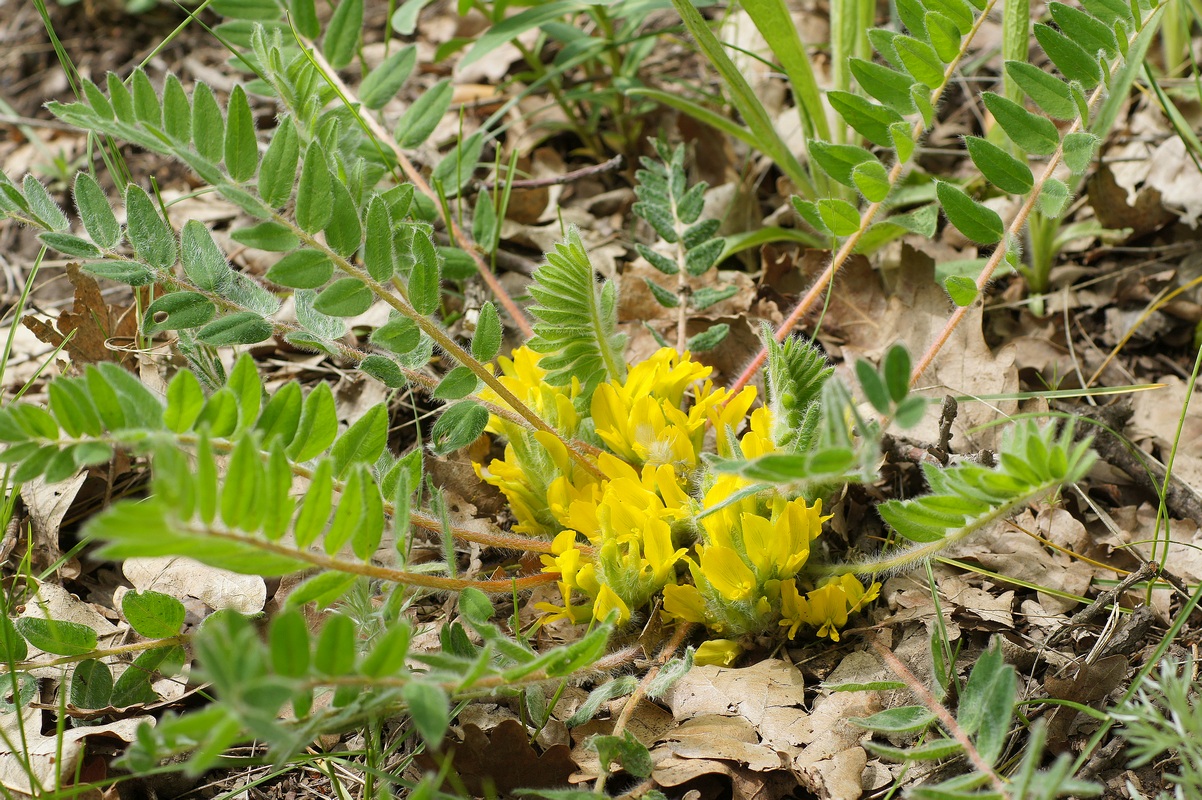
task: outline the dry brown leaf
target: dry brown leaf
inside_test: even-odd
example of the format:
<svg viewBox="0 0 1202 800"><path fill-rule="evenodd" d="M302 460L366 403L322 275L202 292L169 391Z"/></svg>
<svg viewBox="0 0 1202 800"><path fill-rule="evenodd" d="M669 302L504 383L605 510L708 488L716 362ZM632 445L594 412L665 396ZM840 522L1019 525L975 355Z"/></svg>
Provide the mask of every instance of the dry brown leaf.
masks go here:
<svg viewBox="0 0 1202 800"><path fill-rule="evenodd" d="M121 567L126 577L137 591L150 590L170 595L184 601L193 598L213 610L232 609L244 614L256 614L263 610L266 600L266 586L262 577L255 575L241 575L206 565L192 559L180 557L128 558Z"/></svg>
<svg viewBox="0 0 1202 800"><path fill-rule="evenodd" d="M109 305L104 299L96 280L81 271L78 264L70 263L67 267L68 277L75 290L72 310L63 309L53 327L32 315L27 315L21 320L40 340L56 347L62 344L68 335L74 333L64 350L76 366L111 361L128 365L133 363L133 354L120 352L109 345L113 339L117 346L123 346L137 334L137 324L133 307L119 308Z"/></svg>
<svg viewBox="0 0 1202 800"><path fill-rule="evenodd" d="M470 723L463 725L463 740L453 744L453 768L464 785L473 796L489 796L494 791L506 796L518 788L551 788L566 787L577 766L567 745L554 745L540 754L530 743L526 726L515 719L504 719L487 733L476 724ZM417 759L428 768L437 771L439 764L425 754Z"/></svg>
<svg viewBox="0 0 1202 800"><path fill-rule="evenodd" d="M20 486L21 498L27 509L32 530L32 562L35 567L47 567L59 561L62 551L59 546L61 524L73 503L87 477L87 472L80 472L68 480L52 484L47 483L40 477L26 482Z"/></svg>
<svg viewBox="0 0 1202 800"><path fill-rule="evenodd" d="M87 748L89 740L116 740L122 743L134 742L137 728L144 722L154 726L155 718L149 715L117 720L106 724L66 729L59 741L51 727L51 735L42 735L42 712L36 709L27 709L20 714L11 713L0 716L0 728L5 736L0 741L0 784L16 797L47 796L68 787ZM72 792L70 796L83 800L99 800L102 796L100 789L88 789L80 793ZM26 749L13 753L3 741L26 744ZM37 788L30 781L31 773Z"/></svg>
<svg viewBox="0 0 1202 800"><path fill-rule="evenodd" d="M801 750L793 761L793 769L803 786L826 800L854 800L862 795L867 754L859 744L868 733L848 721L851 717L866 717L882 709L882 694L876 691L858 692L831 692L815 701L813 710L799 729ZM877 657L867 651L849 653L826 679L827 684L864 683L894 679Z"/></svg>
<svg viewBox="0 0 1202 800"><path fill-rule="evenodd" d="M1085 562L1077 560L1062 552L1049 550L1025 531L1045 536L1052 519L1058 519L1062 530L1068 527L1067 522L1058 516L1042 513L1038 519L1025 510L1014 521L995 524L975 535L965 544L954 551L957 557L975 560L984 567L1001 575L1052 590L1083 596L1087 593L1095 570ZM1078 605L1077 601L1039 591L1038 601L1042 607L1054 613L1064 613Z"/></svg>
<svg viewBox="0 0 1202 800"><path fill-rule="evenodd" d="M831 329L821 339L841 348L848 369L859 357L877 363L888 348L898 341L906 345L915 361L926 351L944 325L950 311L950 300L936 279L932 259L905 246L899 266L890 277L893 284L892 292L887 295L880 275L863 259L851 259L840 274L824 323ZM994 354L983 339L980 307L966 314L923 377L917 393L937 399L946 394L979 396L1015 392L1019 389L1014 347L1005 344ZM995 446L1000 431L995 427L967 436L967 431L1016 410L1016 401L962 403L953 430L953 444L959 451ZM908 433L919 439L937 441L937 415L929 413L921 425Z"/></svg>

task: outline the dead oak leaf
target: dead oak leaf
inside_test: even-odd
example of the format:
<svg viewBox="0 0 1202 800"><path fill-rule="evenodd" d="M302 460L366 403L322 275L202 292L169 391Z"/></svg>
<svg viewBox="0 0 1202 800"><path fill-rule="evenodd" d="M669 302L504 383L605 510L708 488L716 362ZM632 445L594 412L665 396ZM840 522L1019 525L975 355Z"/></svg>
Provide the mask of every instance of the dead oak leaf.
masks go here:
<svg viewBox="0 0 1202 800"><path fill-rule="evenodd" d="M138 333L134 307L121 308L110 305L106 302L95 279L81 271L78 264L70 263L67 267L68 278L75 289L72 310L64 309L53 326L32 315L27 315L21 320L40 340L55 347L65 344L65 349L72 362L80 365L111 361L128 365L134 356L109 347L110 339L130 339Z"/></svg>
<svg viewBox="0 0 1202 800"><path fill-rule="evenodd" d="M818 335L823 344L841 349L848 368L860 357L876 363L894 343L904 343L915 361L928 349L944 326L951 311L951 303L935 276L934 260L904 244L898 268L890 271L891 290L886 288L882 275L872 268L865 259L851 258L839 274L824 324L829 330ZM946 394L980 396L1017 392L1019 388L1015 349L1008 344L993 352L986 343L982 331L982 316L979 306L965 315L921 380L917 393L937 399ZM962 450L996 446L998 428L990 428L969 437L967 431L1018 409L1016 401L963 403L953 428L955 448ZM937 441L937 415L928 413L921 425L908 433L918 440Z"/></svg>
<svg viewBox="0 0 1202 800"><path fill-rule="evenodd" d="M454 745L453 768L464 785L473 796L483 796L492 791L507 795L520 788L548 788L568 786L568 779L578 768L567 745L554 745L539 754L530 743L526 727L515 719L505 719L487 733L478 726L470 723L463 726L463 742ZM420 757L419 761L427 761L426 766L437 770L437 764L427 757Z"/></svg>

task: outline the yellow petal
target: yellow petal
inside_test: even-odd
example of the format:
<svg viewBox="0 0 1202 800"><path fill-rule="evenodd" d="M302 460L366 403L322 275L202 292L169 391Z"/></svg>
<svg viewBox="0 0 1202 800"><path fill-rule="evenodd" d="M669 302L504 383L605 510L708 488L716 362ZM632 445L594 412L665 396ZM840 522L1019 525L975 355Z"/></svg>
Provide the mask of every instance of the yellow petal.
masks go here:
<svg viewBox="0 0 1202 800"><path fill-rule="evenodd" d="M734 601L746 600L751 596L756 584L755 575L733 548L719 546L706 548L701 557L701 569L712 586L726 599Z"/></svg>
<svg viewBox="0 0 1202 800"><path fill-rule="evenodd" d="M697 588L691 585L669 585L665 587L663 592L665 613L674 618L689 622L705 624L707 620L705 599Z"/></svg>
<svg viewBox="0 0 1202 800"><path fill-rule="evenodd" d="M731 666L743 652L743 648L735 641L723 639L717 639L705 642L698 647L694 655L694 663L698 665L708 665Z"/></svg>

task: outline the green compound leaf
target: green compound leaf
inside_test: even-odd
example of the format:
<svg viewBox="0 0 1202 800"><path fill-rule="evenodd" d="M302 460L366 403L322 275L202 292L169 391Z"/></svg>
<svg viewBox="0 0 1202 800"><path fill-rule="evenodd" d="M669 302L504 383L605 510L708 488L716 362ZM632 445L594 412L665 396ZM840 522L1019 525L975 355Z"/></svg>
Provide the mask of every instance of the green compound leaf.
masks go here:
<svg viewBox="0 0 1202 800"><path fill-rule="evenodd" d="M440 746L448 728L450 720L449 700L439 685L415 680L407 682L402 689L402 695L414 724L428 748L436 748Z"/></svg>
<svg viewBox="0 0 1202 800"><path fill-rule="evenodd" d="M145 123L154 128L162 128L162 110L155 91L143 69L139 68L134 71L132 78L133 96L135 115L139 121Z"/></svg>
<svg viewBox="0 0 1202 800"><path fill-rule="evenodd" d="M139 258L160 271L169 270L176 263L178 255L174 233L164 220L159 216L150 198L144 190L131 183L127 188L125 198L127 218L127 235Z"/></svg>
<svg viewBox="0 0 1202 800"><path fill-rule="evenodd" d="M122 612L126 619L136 632L145 638L156 639L173 637L180 633L185 620L186 613L183 604L177 599L168 595L151 591L142 592L130 591L122 596Z"/></svg>
<svg viewBox="0 0 1202 800"><path fill-rule="evenodd" d="M973 26L975 20L972 8L966 0L927 0L926 4L928 8L944 15L952 21L961 34L967 34Z"/></svg>
<svg viewBox="0 0 1202 800"><path fill-rule="evenodd" d="M336 317L353 317L364 313L371 305L375 297L369 288L359 278L345 277L334 282L317 296L313 306L316 311Z"/></svg>
<svg viewBox="0 0 1202 800"><path fill-rule="evenodd" d="M1079 44L1058 31L1043 23L1035 23L1034 28L1035 37L1048 56L1059 69L1066 79L1079 82L1087 89L1091 89L1102 80L1102 69L1097 59L1091 55Z"/></svg>
<svg viewBox="0 0 1202 800"><path fill-rule="evenodd" d="M851 127L871 142L881 147L891 147L893 143L888 126L904 121L901 115L892 109L877 105L862 97L841 91L829 91L827 97L832 106Z"/></svg>
<svg viewBox="0 0 1202 800"><path fill-rule="evenodd" d="M952 275L947 278L944 283L945 288L952 302L959 307L968 307L977 299L978 291L975 281L965 276L959 275Z"/></svg>
<svg viewBox="0 0 1202 800"><path fill-rule="evenodd" d="M335 253L344 258L352 256L359 248L362 238L362 230L357 207L346 186L338 181L331 181L333 212L325 230L326 243Z"/></svg>
<svg viewBox="0 0 1202 800"><path fill-rule="evenodd" d="M366 76L360 86L359 96L366 108L377 111L394 98L415 67L417 54L415 45L410 45L396 51Z"/></svg>
<svg viewBox="0 0 1202 800"><path fill-rule="evenodd" d="M860 214L857 208L846 201L839 199L825 199L817 202L818 211L824 224L834 235L842 237L851 235L859 231L861 220Z"/></svg>
<svg viewBox="0 0 1202 800"><path fill-rule="evenodd" d="M432 315L439 307L441 300L441 258L428 234L420 230L414 235L413 248L415 261L411 269L408 284L409 302L418 313L424 315Z"/></svg>
<svg viewBox="0 0 1202 800"><path fill-rule="evenodd" d="M1048 155L1055 151L1060 142L1059 134L1054 123L1048 119L1030 112L1018 104L992 92L983 92L982 98L989 112L993 114L1007 136L1028 154Z"/></svg>
<svg viewBox="0 0 1202 800"><path fill-rule="evenodd" d="M404 148L412 148L424 143L432 133L450 106L453 90L450 79L444 79L426 91L411 105L397 122L396 133L397 143Z"/></svg>
<svg viewBox="0 0 1202 800"><path fill-rule="evenodd" d="M390 388L401 388L406 386L408 382L399 365L391 359L378 354L373 354L368 356L360 362L359 369Z"/></svg>
<svg viewBox="0 0 1202 800"><path fill-rule="evenodd" d="M315 289L323 286L333 277L334 267L332 260L325 254L315 250L298 250L283 257L267 271L265 276L268 280L281 286L297 289Z"/></svg>
<svg viewBox="0 0 1202 800"><path fill-rule="evenodd" d="M910 76L881 65L853 57L849 62L850 70L861 87L867 93L900 114L909 114L916 110L910 91L915 82Z"/></svg>
<svg viewBox="0 0 1202 800"><path fill-rule="evenodd" d="M338 423L333 394L328 384L323 382L318 384L305 399L302 412L295 437L285 452L291 460L302 463L311 459L324 452L334 442L337 435Z"/></svg>
<svg viewBox="0 0 1202 800"><path fill-rule="evenodd" d="M485 408L469 400L463 400L446 408L435 423L431 433L431 449L437 455L444 455L472 443L480 436L488 422L489 414Z"/></svg>
<svg viewBox="0 0 1202 800"><path fill-rule="evenodd" d="M434 390L433 395L436 399L447 400L456 400L461 399L476 391L480 383L479 378L467 366L459 365L450 370Z"/></svg>
<svg viewBox="0 0 1202 800"><path fill-rule="evenodd" d="M1044 183L1039 196L1040 212L1049 218L1056 219L1063 213L1070 199L1070 193L1067 185L1062 181L1055 178L1049 178Z"/></svg>
<svg viewBox="0 0 1202 800"><path fill-rule="evenodd" d="M864 148L852 145L842 145L812 140L808 145L809 155L831 178L848 187L855 188L851 172L862 163L876 161L876 157Z"/></svg>
<svg viewBox="0 0 1202 800"><path fill-rule="evenodd" d="M1083 0L1082 5L1085 10L1110 27L1120 22L1124 27L1131 25L1135 18L1131 6L1123 0Z"/></svg>
<svg viewBox="0 0 1202 800"><path fill-rule="evenodd" d="M286 252L294 250L300 246L300 240L291 229L280 223L268 221L248 227L240 228L231 232L230 238L239 243L253 248L271 252Z"/></svg>
<svg viewBox="0 0 1202 800"><path fill-rule="evenodd" d="M929 87L936 87L942 85L944 78L944 63L934 48L925 42L905 35L899 35L891 42L902 65L917 81Z"/></svg>
<svg viewBox="0 0 1202 800"><path fill-rule="evenodd" d="M1047 114L1058 119L1067 121L1075 119L1079 113L1074 102L1068 85L1058 77L1025 62L1007 61L1005 67L1008 76Z"/></svg>
<svg viewBox="0 0 1202 800"><path fill-rule="evenodd" d="M704 310L715 304L727 299L738 293L738 287L733 285L718 287L702 287L694 291L689 299L689 306L696 310Z"/></svg>
<svg viewBox="0 0 1202 800"><path fill-rule="evenodd" d="M279 208L286 204L290 198L296 181L299 158L299 142L296 128L291 116L284 116L272 135L271 140L263 159L259 174L258 190L265 203L274 208Z"/></svg>
<svg viewBox="0 0 1202 800"><path fill-rule="evenodd" d="M388 424L388 413L385 405L378 404L370 409L358 420L334 443L331 452L336 477L343 478L349 467L357 463L372 464L381 456L387 442Z"/></svg>
<svg viewBox="0 0 1202 800"><path fill-rule="evenodd" d="M49 231L38 234L38 237L44 244L65 255L72 257L93 259L101 256L101 250L90 242L80 237L64 233Z"/></svg>
<svg viewBox="0 0 1202 800"><path fill-rule="evenodd" d="M474 358L482 363L490 361L497 355L501 345L503 331L497 311L492 302L488 301L480 309L476 324L476 328L471 341L471 351Z"/></svg>
<svg viewBox="0 0 1202 800"><path fill-rule="evenodd" d="M1024 195L1034 187L1034 178L1029 167L1000 148L984 139L967 135L964 139L970 157L985 179L1007 193L1017 195Z"/></svg>
<svg viewBox="0 0 1202 800"><path fill-rule="evenodd" d="M1078 175L1085 172L1093 158L1099 143L1099 138L1090 132L1077 131L1065 136L1062 150L1065 163L1073 173Z"/></svg>
<svg viewBox="0 0 1202 800"><path fill-rule="evenodd" d="M889 413L891 405L888 391L880 375L868 360L860 359L856 361L855 370L858 381L865 398L879 414L885 415Z"/></svg>
<svg viewBox="0 0 1202 800"><path fill-rule="evenodd" d="M934 715L924 706L901 706L882 711L865 718L849 718L848 721L857 726L880 733L891 734L916 733L925 729L931 725L935 719Z"/></svg>
<svg viewBox="0 0 1202 800"><path fill-rule="evenodd" d="M191 109L190 102L179 79L173 74L168 73L165 82L163 96L163 117L164 129L167 134L176 144L187 145L191 142Z"/></svg>
<svg viewBox="0 0 1202 800"><path fill-rule="evenodd" d="M1105 23L1076 8L1057 2L1050 2L1048 6L1052 18L1063 33L1083 48L1087 54L1095 54L1102 50L1110 59L1118 56L1118 43L1114 31Z"/></svg>
<svg viewBox="0 0 1202 800"><path fill-rule="evenodd" d="M950 63L958 56L961 43L962 36L955 24L949 17L936 11L932 11L925 14L924 22L932 46L941 60L946 63Z"/></svg>
<svg viewBox="0 0 1202 800"><path fill-rule="evenodd" d="M273 670L282 676L299 678L305 676L308 672L311 660L311 647L310 634L304 617L300 611L295 608L290 608L275 616L270 625L268 637L270 656Z"/></svg>
<svg viewBox="0 0 1202 800"><path fill-rule="evenodd" d="M714 349L726 338L730 330L729 325L725 323L717 323L704 331L689 338L686 343L686 349L692 352L704 352Z"/></svg>
<svg viewBox="0 0 1202 800"><path fill-rule="evenodd" d="M112 249L121 241L121 228L110 205L106 194L93 177L86 173L82 172L77 174L73 188L74 201L88 236L96 245L103 249Z"/></svg>
<svg viewBox="0 0 1202 800"><path fill-rule="evenodd" d="M644 277L644 281L656 301L664 308L674 308L679 305L680 300L676 293L661 286L649 278Z"/></svg>
<svg viewBox="0 0 1202 800"><path fill-rule="evenodd" d="M939 180L936 184L936 191L939 202L950 222L967 238L980 244L994 244L1001 240L1005 231L1004 223L996 212L978 203L957 187Z"/></svg>
<svg viewBox="0 0 1202 800"><path fill-rule="evenodd" d="M95 659L87 659L76 665L71 677L69 692L70 701L73 706L84 709L95 709L109 707L113 688L113 679L111 671L107 665Z"/></svg>
<svg viewBox="0 0 1202 800"><path fill-rule="evenodd" d="M886 353L882 366L881 372L892 403L899 404L904 400L909 392L909 388L911 372L911 362L909 353L905 346L899 343L893 345Z"/></svg>
<svg viewBox="0 0 1202 800"><path fill-rule="evenodd" d="M226 169L232 179L237 182L249 181L254 175L259 163L259 153L253 115L244 90L241 85L236 84L231 92L228 105L227 128L224 146L224 157Z"/></svg>
<svg viewBox="0 0 1202 800"><path fill-rule="evenodd" d="M210 232L204 224L196 220L189 220L184 226L181 236L181 259L185 274L199 289L217 294L228 293L233 281L233 273L223 253L213 240Z"/></svg>
<svg viewBox="0 0 1202 800"><path fill-rule="evenodd" d="M874 203L882 202L887 198L892 187L889 180L888 170L878 161L875 159L858 164L852 171L852 178L855 186L868 201Z"/></svg>
<svg viewBox="0 0 1202 800"><path fill-rule="evenodd" d="M198 82L193 91L192 114L191 127L195 149L202 158L214 164L222 160L224 153L225 124L220 107L217 103L210 88L202 82Z"/></svg>
<svg viewBox="0 0 1202 800"><path fill-rule="evenodd" d="M314 234L326 227L333 216L333 201L332 178L324 151L319 141L315 138L307 149L298 186L295 212L297 224L308 234Z"/></svg>
<svg viewBox="0 0 1202 800"><path fill-rule="evenodd" d="M414 350L421 341L421 332L413 321L404 317L397 317L374 331L370 338L371 343L399 355L404 355Z"/></svg>

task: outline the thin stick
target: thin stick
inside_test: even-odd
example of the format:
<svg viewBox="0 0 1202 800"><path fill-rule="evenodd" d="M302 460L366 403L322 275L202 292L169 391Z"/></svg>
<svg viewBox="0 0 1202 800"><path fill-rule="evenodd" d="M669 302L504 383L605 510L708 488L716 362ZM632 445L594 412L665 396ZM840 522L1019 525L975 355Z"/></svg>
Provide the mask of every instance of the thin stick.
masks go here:
<svg viewBox="0 0 1202 800"><path fill-rule="evenodd" d="M574 181L620 169L624 163L623 156L619 154L600 164L592 165L564 173L562 175L532 179L523 179L504 181L477 181L477 187L492 190L500 186L507 186L513 189L534 189L566 184Z"/></svg>

